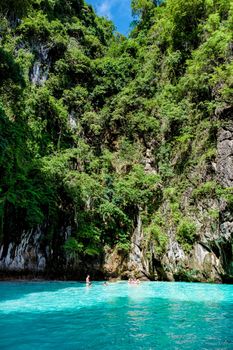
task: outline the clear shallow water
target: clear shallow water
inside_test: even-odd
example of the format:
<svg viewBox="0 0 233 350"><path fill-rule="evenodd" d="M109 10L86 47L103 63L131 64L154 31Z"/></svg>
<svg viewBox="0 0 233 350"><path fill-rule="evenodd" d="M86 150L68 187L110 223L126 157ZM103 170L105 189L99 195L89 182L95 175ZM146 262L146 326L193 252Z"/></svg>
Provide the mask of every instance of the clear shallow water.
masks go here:
<svg viewBox="0 0 233 350"><path fill-rule="evenodd" d="M0 349L34 350L45 349L67 349L71 350L92 349L96 350L119 349L125 350L136 349L227 349L233 349L233 286L227 285L146 282L139 285L129 285L125 282L109 284L107 287L98 282L94 283L92 287L87 287L83 284L74 282L0 282Z"/></svg>

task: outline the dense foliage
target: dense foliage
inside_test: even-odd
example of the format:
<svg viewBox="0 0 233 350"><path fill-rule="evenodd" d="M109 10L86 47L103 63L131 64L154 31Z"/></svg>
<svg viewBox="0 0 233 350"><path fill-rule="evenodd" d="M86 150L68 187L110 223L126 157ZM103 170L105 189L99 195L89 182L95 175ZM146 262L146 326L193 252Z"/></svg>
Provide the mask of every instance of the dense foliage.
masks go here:
<svg viewBox="0 0 233 350"><path fill-rule="evenodd" d="M175 227L178 241L187 252L199 235L194 220L198 201L227 194L214 182L211 164L216 155L216 131L220 124L216 111L230 107L232 102L233 66L232 62L233 2L228 0L167 0L163 2L148 0L132 0L132 10L138 16L129 38L114 32L113 24L106 19L97 17L90 6L81 0L22 0L1 1L0 34L0 229L2 240L17 240L24 229L29 229L39 224L47 226L47 239L52 242L59 233L60 227L72 225L72 234L63 247L70 255L92 256L100 253L104 245L117 246L120 250L128 251L130 237L136 225L138 214L142 217L147 241L154 240L159 255L165 251L168 239L167 234L171 227ZM212 224L217 222L219 214L208 208L206 214ZM189 203L181 204L186 193L191 193ZM233 199L228 192L229 203Z"/></svg>

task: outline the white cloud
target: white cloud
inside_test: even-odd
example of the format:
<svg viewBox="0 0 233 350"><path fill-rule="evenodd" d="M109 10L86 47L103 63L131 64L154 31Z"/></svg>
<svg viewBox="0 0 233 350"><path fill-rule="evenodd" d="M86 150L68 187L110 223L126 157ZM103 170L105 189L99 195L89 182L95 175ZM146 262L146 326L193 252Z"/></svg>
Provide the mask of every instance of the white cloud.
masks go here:
<svg viewBox="0 0 233 350"><path fill-rule="evenodd" d="M101 4L97 6L97 12L100 16L104 16L109 18L110 19L112 18L111 11L111 4L109 0L106 0L101 3Z"/></svg>
<svg viewBox="0 0 233 350"><path fill-rule="evenodd" d="M128 10L129 4L129 0L128 1L124 0L98 0L96 8L98 15L107 17L110 19L112 19L114 15L114 12L120 13L124 16L124 12Z"/></svg>

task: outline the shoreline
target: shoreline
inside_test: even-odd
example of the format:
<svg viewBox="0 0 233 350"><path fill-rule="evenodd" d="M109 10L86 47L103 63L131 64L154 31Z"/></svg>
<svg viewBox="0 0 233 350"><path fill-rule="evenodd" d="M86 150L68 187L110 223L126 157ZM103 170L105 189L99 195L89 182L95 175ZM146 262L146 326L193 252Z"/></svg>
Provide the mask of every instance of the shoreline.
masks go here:
<svg viewBox="0 0 233 350"><path fill-rule="evenodd" d="M0 280L0 284L6 282L17 282L21 283L34 282L36 283L45 282L49 283L54 282L67 282L67 283L71 282L75 283L86 284L85 279L59 278L34 277L30 278L25 276L19 277L2 277L1 275ZM233 285L233 280L221 282L203 281L167 281L161 280L147 281L143 280L145 281L139 281L145 283L145 282L174 283L185 283L194 284L192 283L199 284L205 284L220 285L218 284L227 285ZM100 282L116 283L123 282L128 282L128 280L118 278L114 278L112 279L93 279L91 283Z"/></svg>
<svg viewBox="0 0 233 350"><path fill-rule="evenodd" d="M64 271L60 273L46 272L34 272L29 270L19 271L12 271L0 270L0 282L9 281L22 281L49 282L53 281L68 282L85 282L88 271L79 272L75 273L73 271L69 273ZM233 284L233 276L223 275L221 279L217 280L200 280L196 279L190 280L184 278L179 278L172 280L160 280L140 279L139 277L140 282L148 281L161 282L177 282L198 283L221 284ZM128 279L124 277L118 276L113 277L104 275L102 272L95 271L91 271L91 280L96 282L101 281L115 282L124 281L128 281Z"/></svg>

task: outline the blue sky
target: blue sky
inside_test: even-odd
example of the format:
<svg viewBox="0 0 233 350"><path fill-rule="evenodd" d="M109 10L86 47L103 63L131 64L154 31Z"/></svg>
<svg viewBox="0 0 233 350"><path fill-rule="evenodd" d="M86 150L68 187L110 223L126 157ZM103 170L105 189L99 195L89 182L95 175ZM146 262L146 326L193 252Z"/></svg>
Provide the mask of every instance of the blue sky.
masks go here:
<svg viewBox="0 0 233 350"><path fill-rule="evenodd" d="M130 24L133 20L131 14L131 8L130 6L131 0L86 0L87 3L92 4L97 14L101 16L105 16L108 18L113 21L116 26L118 31L123 34L127 35L129 32L129 28Z"/></svg>

